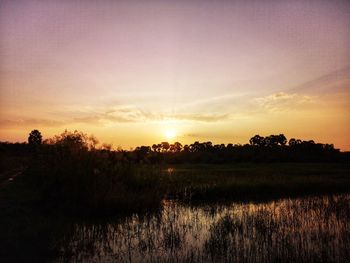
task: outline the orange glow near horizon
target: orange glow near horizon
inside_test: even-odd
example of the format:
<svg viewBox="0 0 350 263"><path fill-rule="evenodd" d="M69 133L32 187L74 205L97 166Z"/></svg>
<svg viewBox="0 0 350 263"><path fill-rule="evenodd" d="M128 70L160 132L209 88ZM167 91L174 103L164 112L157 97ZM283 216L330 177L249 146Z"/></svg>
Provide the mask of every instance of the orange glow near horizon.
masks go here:
<svg viewBox="0 0 350 263"><path fill-rule="evenodd" d="M297 138L332 144L344 151L350 151L350 2L342 0L301 2L251 1L188 1L184 2L164 1L139 2L129 1L102 1L97 4L92 1L15 1L3 0L0 9L0 128L0 141L26 141L30 130L39 129L47 139L68 129L95 135L101 142L127 148L167 141L188 144L197 141L211 141L215 143L248 143L249 138L257 134L264 136L283 133L288 138Z"/></svg>

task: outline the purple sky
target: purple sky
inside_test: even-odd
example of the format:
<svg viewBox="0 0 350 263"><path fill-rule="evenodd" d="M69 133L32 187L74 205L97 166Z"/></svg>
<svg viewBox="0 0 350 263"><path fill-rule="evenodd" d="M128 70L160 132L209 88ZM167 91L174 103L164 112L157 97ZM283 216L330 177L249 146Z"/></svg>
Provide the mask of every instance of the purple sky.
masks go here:
<svg viewBox="0 0 350 263"><path fill-rule="evenodd" d="M255 133L284 133L291 136L310 137L328 142L334 142L343 149L350 149L350 142L346 134L350 134L349 108L350 24L350 1L60 1L16 1L0 1L0 103L1 140L25 140L30 128L40 128L48 137L65 129L80 129L94 134L102 140L126 147L156 142L163 139L164 130L176 130L177 139L182 141L209 140L226 143L230 141L244 142ZM293 124L286 122L287 118L296 120ZM309 88L306 83L319 83ZM324 105L330 105L326 114Z"/></svg>

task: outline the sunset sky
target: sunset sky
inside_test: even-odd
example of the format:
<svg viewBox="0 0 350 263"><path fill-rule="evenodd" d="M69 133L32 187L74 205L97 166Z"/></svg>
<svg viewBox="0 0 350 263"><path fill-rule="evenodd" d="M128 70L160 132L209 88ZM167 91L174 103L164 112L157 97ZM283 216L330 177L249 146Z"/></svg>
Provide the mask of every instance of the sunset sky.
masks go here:
<svg viewBox="0 0 350 263"><path fill-rule="evenodd" d="M0 141L26 141L30 130L38 128L46 139L65 130L79 130L94 135L101 141L128 149L140 145L149 145L167 140L185 143L210 140L214 143L246 143L255 134L266 135L283 133L289 138L313 139L323 143L334 143L336 148L350 151L350 1L144 1L2 1L0 8Z"/></svg>

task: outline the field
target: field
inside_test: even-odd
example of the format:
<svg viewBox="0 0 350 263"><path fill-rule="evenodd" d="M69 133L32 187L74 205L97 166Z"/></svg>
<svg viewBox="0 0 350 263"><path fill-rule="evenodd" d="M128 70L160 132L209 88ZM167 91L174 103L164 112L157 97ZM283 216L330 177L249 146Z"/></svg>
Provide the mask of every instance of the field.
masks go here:
<svg viewBox="0 0 350 263"><path fill-rule="evenodd" d="M117 260L127 262L137 262L143 259L149 262L174 262L178 261L195 262L228 262L236 260L244 262L268 262L272 260L292 262L298 261L313 262L339 262L349 256L349 214L350 164L341 163L241 163L233 165L164 165L160 166L140 165L120 170L128 178L117 184L114 202L120 206L109 209L89 209L79 207L78 203L73 206L67 206L59 203L57 199L44 200L47 194L39 184L33 184L33 174L24 172L0 187L0 198L1 218L0 257L4 262L36 260L45 261L96 261Z"/></svg>
<svg viewBox="0 0 350 263"><path fill-rule="evenodd" d="M163 173L168 177L171 196L177 198L191 200L200 200L213 201L222 199L225 200L260 200L272 198L297 196L311 194L333 193L338 192L347 192L350 188L350 165L345 163L239 163L234 165L180 165L169 167L163 167Z"/></svg>

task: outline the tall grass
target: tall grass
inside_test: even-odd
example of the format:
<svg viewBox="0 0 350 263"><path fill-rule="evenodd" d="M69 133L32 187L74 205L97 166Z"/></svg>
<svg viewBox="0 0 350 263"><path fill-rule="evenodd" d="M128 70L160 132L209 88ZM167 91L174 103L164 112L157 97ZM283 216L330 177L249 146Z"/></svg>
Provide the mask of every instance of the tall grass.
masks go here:
<svg viewBox="0 0 350 263"><path fill-rule="evenodd" d="M246 203L234 203L230 205L206 206L207 205L193 207L181 205L175 202L166 202L162 212L149 216L142 216L136 215L104 224L93 224L85 223L76 225L74 231L67 235L59 248L60 254L59 261L93 261L144 262L346 262L350 255L350 216L349 195L338 195L336 196L312 197L297 199L287 199L258 204Z"/></svg>
<svg viewBox="0 0 350 263"><path fill-rule="evenodd" d="M104 212L123 212L146 209L158 208L164 195L164 191L161 184L159 169L132 165L128 163L122 163L114 161L112 152L108 152L80 147L68 147L56 144L44 147L39 154L35 155L26 172L27 181L33 186L37 187L42 196L42 200L52 207L67 208L74 212L75 211L81 212L82 210Z"/></svg>
<svg viewBox="0 0 350 263"><path fill-rule="evenodd" d="M84 209L93 211L120 212L147 210L159 208L163 198L191 201L244 200L259 200L302 195L347 192L350 186L350 177L346 174L350 169L349 165L341 164L245 164L225 166L210 165L197 167L193 166L188 167L180 166L169 167L149 165L143 165L116 160L113 152L61 144L57 143L42 148L41 152L35 155L27 171L28 180L39 189L43 199L52 207L65 207L77 211Z"/></svg>

